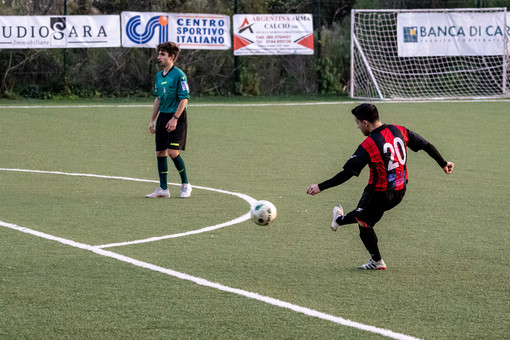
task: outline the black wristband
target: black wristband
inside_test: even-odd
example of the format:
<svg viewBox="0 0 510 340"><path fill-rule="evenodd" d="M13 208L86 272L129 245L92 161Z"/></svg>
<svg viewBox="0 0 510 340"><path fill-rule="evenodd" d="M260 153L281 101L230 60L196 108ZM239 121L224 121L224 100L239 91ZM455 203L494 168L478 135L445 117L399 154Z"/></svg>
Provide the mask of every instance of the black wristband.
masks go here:
<svg viewBox="0 0 510 340"><path fill-rule="evenodd" d="M174 114L173 117L177 119L179 119L179 117Z"/></svg>

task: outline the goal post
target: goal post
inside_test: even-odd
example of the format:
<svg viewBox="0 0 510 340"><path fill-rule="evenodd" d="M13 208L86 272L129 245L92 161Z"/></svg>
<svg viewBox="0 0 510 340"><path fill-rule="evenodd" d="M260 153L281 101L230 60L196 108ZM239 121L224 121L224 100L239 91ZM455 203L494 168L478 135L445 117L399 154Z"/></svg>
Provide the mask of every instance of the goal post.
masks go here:
<svg viewBox="0 0 510 340"><path fill-rule="evenodd" d="M377 10L351 10L351 64L350 97L355 98L388 100L396 99L496 98L501 97L510 97L509 79L510 69L509 47L510 29L510 17L505 7L481 9Z"/></svg>

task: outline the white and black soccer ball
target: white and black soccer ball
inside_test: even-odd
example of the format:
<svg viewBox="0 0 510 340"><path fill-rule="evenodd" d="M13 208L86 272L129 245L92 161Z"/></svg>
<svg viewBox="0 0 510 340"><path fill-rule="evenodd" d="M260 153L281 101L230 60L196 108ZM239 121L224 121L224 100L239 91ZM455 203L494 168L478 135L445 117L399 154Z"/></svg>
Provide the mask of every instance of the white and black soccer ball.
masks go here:
<svg viewBox="0 0 510 340"><path fill-rule="evenodd" d="M271 202L264 200L259 200L251 205L251 217L252 221L258 225L262 225L263 226L267 225L274 220L277 216L277 210L275 206Z"/></svg>

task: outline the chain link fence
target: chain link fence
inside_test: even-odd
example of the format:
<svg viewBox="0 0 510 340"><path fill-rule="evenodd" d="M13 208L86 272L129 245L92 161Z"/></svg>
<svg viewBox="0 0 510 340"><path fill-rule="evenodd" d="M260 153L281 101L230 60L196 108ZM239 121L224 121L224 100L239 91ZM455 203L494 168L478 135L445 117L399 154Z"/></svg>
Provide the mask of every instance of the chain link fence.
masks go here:
<svg viewBox="0 0 510 340"><path fill-rule="evenodd" d="M243 95L248 96L304 94L346 94L350 70L350 11L354 8L451 8L482 7L510 7L510 0L302 0L147 0L143 1L125 0L24 0L1 0L0 5L0 15L84 15L117 14L126 11L234 14L234 7L238 14L275 13L312 13L314 17L315 33L315 56L255 56L237 57L237 63L232 51L183 50L176 65L188 75L192 96L222 96ZM73 98L110 97L147 97L152 95L154 74L158 71L155 50L139 48L92 48L90 49L0 50L0 97L54 98L59 97Z"/></svg>

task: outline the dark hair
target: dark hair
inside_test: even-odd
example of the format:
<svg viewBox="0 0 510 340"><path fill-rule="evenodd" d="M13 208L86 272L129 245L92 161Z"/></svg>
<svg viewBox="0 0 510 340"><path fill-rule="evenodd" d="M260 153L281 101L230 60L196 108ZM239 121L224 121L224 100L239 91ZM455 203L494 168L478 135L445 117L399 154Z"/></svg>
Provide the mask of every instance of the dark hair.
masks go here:
<svg viewBox="0 0 510 340"><path fill-rule="evenodd" d="M174 63L178 56L179 56L180 50L179 46L173 42L168 41L163 43L162 43L157 46L157 51L160 52L160 51L167 52L170 57L174 56Z"/></svg>
<svg viewBox="0 0 510 340"><path fill-rule="evenodd" d="M377 109L375 105L367 103L364 103L360 105L351 110L352 113L357 119L361 121L365 120L371 123L373 123L379 120L379 114Z"/></svg>

